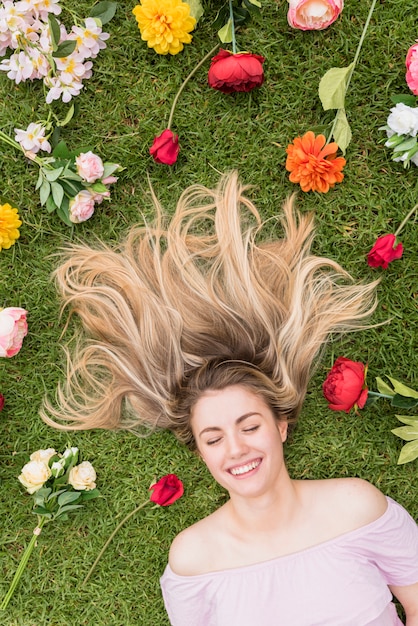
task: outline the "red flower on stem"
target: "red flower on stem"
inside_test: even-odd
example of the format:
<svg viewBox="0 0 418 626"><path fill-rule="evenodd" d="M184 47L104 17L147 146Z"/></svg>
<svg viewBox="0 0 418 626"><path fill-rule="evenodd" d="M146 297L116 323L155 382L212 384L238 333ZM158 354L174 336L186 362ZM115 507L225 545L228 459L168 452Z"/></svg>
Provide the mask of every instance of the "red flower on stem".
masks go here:
<svg viewBox="0 0 418 626"><path fill-rule="evenodd" d="M363 363L352 361L344 357L339 357L335 362L326 379L323 384L323 395L329 403L328 407L333 410L339 410L349 413L351 409L363 408L366 402L368 395L368 390L365 383L367 368Z"/></svg>
<svg viewBox="0 0 418 626"><path fill-rule="evenodd" d="M217 55L212 59L208 74L208 82L209 86L224 93L241 92L248 92L255 88L260 86L264 81L264 74L262 65L265 59L262 56L248 52L233 53L223 49L221 49Z"/></svg>
<svg viewBox="0 0 418 626"><path fill-rule="evenodd" d="M166 129L159 135L155 137L152 145L149 151L155 162L170 165L174 164L176 162L180 147L178 140L178 135L175 135L170 129Z"/></svg>
<svg viewBox="0 0 418 626"><path fill-rule="evenodd" d="M169 506L177 500L183 495L184 491L183 485L180 479L174 474L168 474L160 479L160 480L149 488L152 492L150 499L151 501L161 506Z"/></svg>
<svg viewBox="0 0 418 626"><path fill-rule="evenodd" d="M3 408L5 403L5 399L3 395L4 394L0 394L0 410L1 412Z"/></svg>
<svg viewBox="0 0 418 626"><path fill-rule="evenodd" d="M367 256L367 262L370 267L381 267L386 270L389 264L389 263L402 257L403 251L403 247L402 243L398 243L395 247L396 236L393 234L386 234L386 235L379 237L370 251Z"/></svg>

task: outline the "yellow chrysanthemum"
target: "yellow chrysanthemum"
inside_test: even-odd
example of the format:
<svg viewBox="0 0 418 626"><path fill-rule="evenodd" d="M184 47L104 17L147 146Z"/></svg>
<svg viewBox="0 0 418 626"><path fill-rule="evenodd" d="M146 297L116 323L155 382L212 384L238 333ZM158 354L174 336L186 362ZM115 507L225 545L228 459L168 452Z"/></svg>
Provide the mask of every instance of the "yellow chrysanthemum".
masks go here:
<svg viewBox="0 0 418 626"><path fill-rule="evenodd" d="M141 35L142 40L147 41L148 47L152 48L159 54L168 54L175 55L183 49L184 45L191 42L192 37L189 33L194 29L196 22L195 18L190 15L190 6L186 3L179 0L144 0L141 4L134 7L133 14L135 15Z"/></svg>
<svg viewBox="0 0 418 626"><path fill-rule="evenodd" d="M3 249L9 249L19 237L20 233L18 229L22 224L18 214L18 209L10 207L12 205L5 203L7 204L0 205L0 251Z"/></svg>

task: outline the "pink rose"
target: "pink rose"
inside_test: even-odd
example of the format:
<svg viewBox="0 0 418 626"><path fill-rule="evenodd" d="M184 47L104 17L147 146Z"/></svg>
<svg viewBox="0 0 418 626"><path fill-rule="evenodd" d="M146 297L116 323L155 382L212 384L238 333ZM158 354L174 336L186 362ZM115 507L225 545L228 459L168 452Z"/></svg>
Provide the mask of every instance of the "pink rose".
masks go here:
<svg viewBox="0 0 418 626"><path fill-rule="evenodd" d="M86 153L82 153L77 157L75 161L78 173L81 178L85 181L89 183L93 183L102 177L104 172L104 166L102 161L100 157L90 151Z"/></svg>
<svg viewBox="0 0 418 626"><path fill-rule="evenodd" d="M23 339L27 334L28 328L26 318L27 311L21 308L15 307L11 307L0 310L0 357L11 357L17 354L21 350Z"/></svg>
<svg viewBox="0 0 418 626"><path fill-rule="evenodd" d="M368 395L368 390L365 383L366 372L366 368L364 364L360 362L355 362L343 357L339 357L335 362L326 379L323 385L323 395L329 403L329 409L344 411L348 414L351 409L363 408L366 402Z"/></svg>
<svg viewBox="0 0 418 626"><path fill-rule="evenodd" d="M403 247L402 243L398 243L395 247L396 238L394 234L387 234L378 238L367 256L367 262L370 267L382 267L383 269L387 269L389 264L394 260L401 258L403 253Z"/></svg>
<svg viewBox="0 0 418 626"><path fill-rule="evenodd" d="M76 195L70 202L69 207L69 217L71 222L75 223L79 223L83 222L87 220L93 215L94 211L94 198L92 194L87 190L83 190Z"/></svg>
<svg viewBox="0 0 418 626"><path fill-rule="evenodd" d="M336 20L342 11L344 2L343 0L289 0L288 21L293 28L304 30L321 30L326 28Z"/></svg>
<svg viewBox="0 0 418 626"><path fill-rule="evenodd" d="M406 66L407 70L406 75L406 81L410 90L415 94L413 95L418 95L418 41L417 39L417 43L411 46L407 53L406 60Z"/></svg>

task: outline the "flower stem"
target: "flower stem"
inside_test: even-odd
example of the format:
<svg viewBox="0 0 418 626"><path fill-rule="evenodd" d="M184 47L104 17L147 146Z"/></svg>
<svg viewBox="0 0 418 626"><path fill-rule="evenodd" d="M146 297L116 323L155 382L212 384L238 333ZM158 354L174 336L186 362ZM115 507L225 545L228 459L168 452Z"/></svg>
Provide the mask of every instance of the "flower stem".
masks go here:
<svg viewBox="0 0 418 626"><path fill-rule="evenodd" d="M418 204L416 204L409 212L400 225L395 232L395 237L397 237L409 219L418 208Z"/></svg>
<svg viewBox="0 0 418 626"><path fill-rule="evenodd" d="M23 554L9 589L0 606L0 610L5 610L9 603L24 571L34 548L38 537L44 525L48 520L46 517L38 518L38 526L34 529L32 538L31 539Z"/></svg>
<svg viewBox="0 0 418 626"><path fill-rule="evenodd" d="M345 88L344 98L346 94L355 68L358 61L363 43L367 32L372 15L376 5L377 0L372 0L372 3L364 26L356 51L352 65L351 69L347 77ZM328 143L330 142L333 136L337 122L338 111L337 111L327 142Z"/></svg>
<svg viewBox="0 0 418 626"><path fill-rule="evenodd" d="M235 29L234 15L233 12L232 0L229 0L229 8L230 16L229 18L231 23L232 43L232 48L233 54L236 54L237 50L236 46Z"/></svg>
<svg viewBox="0 0 418 626"><path fill-rule="evenodd" d="M203 64L206 60L212 56L219 46L218 44L212 48L210 52L209 51L194 68L185 79L179 89L173 101L170 113L168 122L167 129L170 129L171 127L175 109L180 95L188 82L194 75L197 71Z"/></svg>
<svg viewBox="0 0 418 626"><path fill-rule="evenodd" d="M82 583L82 587L87 583L99 561L103 555L108 546L116 534L120 529L130 518L147 504L151 500L147 500L141 504L132 511L122 520L111 534L102 548L93 564L90 569L83 582Z"/></svg>

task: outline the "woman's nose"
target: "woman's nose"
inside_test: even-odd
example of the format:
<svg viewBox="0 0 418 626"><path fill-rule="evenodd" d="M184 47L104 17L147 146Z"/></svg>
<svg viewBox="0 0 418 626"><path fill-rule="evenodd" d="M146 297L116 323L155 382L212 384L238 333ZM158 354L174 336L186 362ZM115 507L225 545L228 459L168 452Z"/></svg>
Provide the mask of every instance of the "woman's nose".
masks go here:
<svg viewBox="0 0 418 626"><path fill-rule="evenodd" d="M246 454L248 450L248 444L243 438L238 435L231 435L228 439L228 451L231 458L238 458Z"/></svg>

